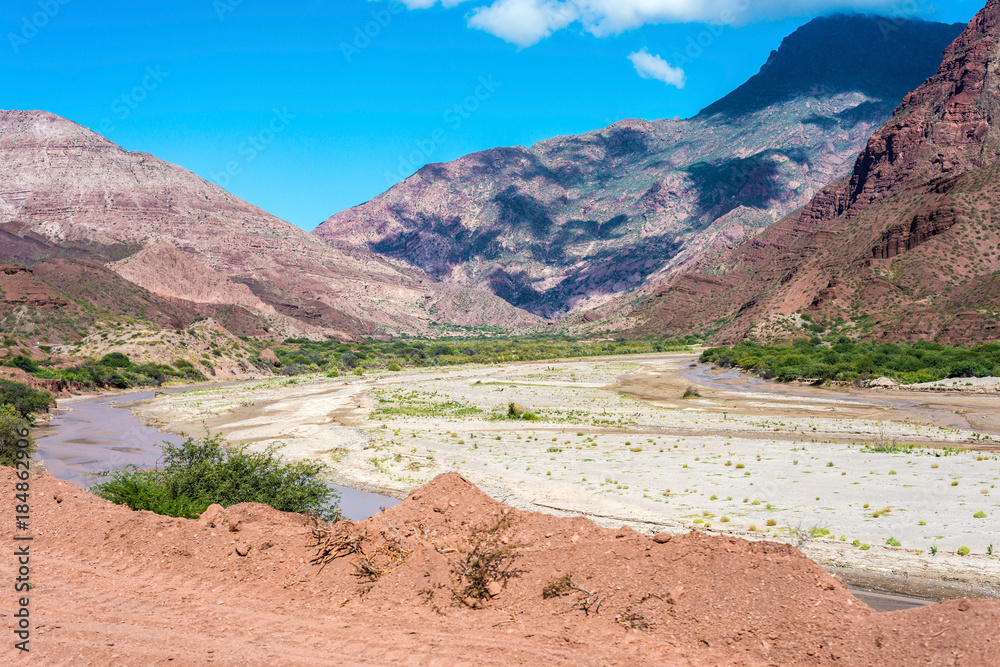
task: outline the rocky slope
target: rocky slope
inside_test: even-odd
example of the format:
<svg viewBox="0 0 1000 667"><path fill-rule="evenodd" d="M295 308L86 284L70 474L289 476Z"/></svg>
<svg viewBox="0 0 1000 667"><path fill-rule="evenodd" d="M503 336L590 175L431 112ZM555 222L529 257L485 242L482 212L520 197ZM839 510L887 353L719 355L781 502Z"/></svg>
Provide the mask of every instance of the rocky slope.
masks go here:
<svg viewBox="0 0 1000 667"><path fill-rule="evenodd" d="M361 523L313 524L304 516L284 514L257 503L209 508L199 520L175 519L115 506L48 474L32 478L30 653L42 664L107 665L245 665L384 664L709 665L988 665L1000 660L995 628L1000 620L1000 603L994 600L958 600L890 614L877 614L851 595L839 581L790 546L695 534L651 538L628 529L609 530L582 518L562 518L513 510L491 499L456 474L440 476L399 505ZM11 489L16 481L13 469L0 467L0 481ZM12 641L2 648L8 664L18 658ZM13 513L15 496L4 494L3 510ZM12 539L14 523L5 521L0 536Z"/></svg>
<svg viewBox="0 0 1000 667"><path fill-rule="evenodd" d="M431 165L371 201L333 216L313 232L321 238L363 244L382 255L404 260L447 282L484 287L511 303L543 316L555 316L598 306L618 295L673 275L730 248L808 202L819 189L845 174L870 134L889 118L902 96L933 73L944 47L960 33L961 26L842 16L815 20L785 40L756 77L691 120L626 120L594 133L546 140L531 147L499 148L467 156L451 163Z"/></svg>
<svg viewBox="0 0 1000 667"><path fill-rule="evenodd" d="M34 264L60 257L74 261L84 258L106 265L129 283L167 303L238 308L264 328L282 335L354 335L377 332L425 332L434 320L457 325L517 325L538 320L488 293L476 293L469 299L478 309L457 310L452 288L438 284L418 270L396 264L349 244L326 244L183 169L146 154L126 151L87 129L55 115L39 111L0 111L0 258ZM77 267L50 265L48 272L58 284L61 270ZM101 282L116 282L106 275Z"/></svg>
<svg viewBox="0 0 1000 667"><path fill-rule="evenodd" d="M938 72L905 98L890 121L871 136L849 176L824 189L805 208L750 241L660 288L657 296L641 305L640 313L649 318L645 330L668 331L721 328L720 340L734 340L752 333L779 333L780 323L795 313L808 312L820 320L852 322L860 334L895 339L931 338L959 342L975 342L1000 338L1000 226L997 221L1000 192L1000 95L996 71L1000 63L1000 1L991 0L947 51Z"/></svg>

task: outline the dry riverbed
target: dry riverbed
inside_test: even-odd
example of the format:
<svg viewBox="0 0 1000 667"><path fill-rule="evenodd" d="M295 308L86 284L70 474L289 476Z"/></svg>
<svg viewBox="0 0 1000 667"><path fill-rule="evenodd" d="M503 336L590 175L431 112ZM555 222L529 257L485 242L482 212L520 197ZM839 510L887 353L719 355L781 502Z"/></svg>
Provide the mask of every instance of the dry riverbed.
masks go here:
<svg viewBox="0 0 1000 667"><path fill-rule="evenodd" d="M692 367L695 358L688 353L636 357L436 369L343 378L283 378L162 396L133 405L135 412L150 424L174 433L220 432L232 441L281 446L289 459L316 457L333 464L335 483L400 496L443 472L456 471L499 500L520 508L565 515L585 515L609 527L627 524L647 532L703 530L792 543L852 583L943 597L965 594L1000 596L1000 464L995 397L822 390L751 383L733 373L710 373ZM510 402L537 414L537 422L506 418ZM694 385L702 397L680 398L689 385Z"/></svg>

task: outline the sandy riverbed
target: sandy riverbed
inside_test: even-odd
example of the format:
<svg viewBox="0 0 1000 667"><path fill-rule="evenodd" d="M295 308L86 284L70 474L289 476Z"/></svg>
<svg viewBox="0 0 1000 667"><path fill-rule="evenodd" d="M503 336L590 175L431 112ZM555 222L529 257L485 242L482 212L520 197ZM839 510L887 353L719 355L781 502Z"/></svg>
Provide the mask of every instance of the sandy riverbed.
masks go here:
<svg viewBox="0 0 1000 667"><path fill-rule="evenodd" d="M691 368L692 355L672 355L424 370L337 379L276 379L160 397L134 405L137 415L171 433L219 431L232 440L267 445L281 442L288 458L319 457L335 466L335 482L401 496L442 472L456 470L496 498L520 508L589 516L606 525L630 525L647 531L700 529L798 543L808 555L857 583L945 596L955 591L1000 596L1000 556L987 556L989 544L1000 546L1000 459L995 449L1000 434L995 397L884 392L849 392L757 384L736 375ZM538 414L539 421L514 421L502 417L511 401ZM880 454L864 445L914 447L910 450ZM698 385L702 398L681 399L688 385ZM964 545L973 552L965 558L954 553ZM902 546L885 546L891 537Z"/></svg>

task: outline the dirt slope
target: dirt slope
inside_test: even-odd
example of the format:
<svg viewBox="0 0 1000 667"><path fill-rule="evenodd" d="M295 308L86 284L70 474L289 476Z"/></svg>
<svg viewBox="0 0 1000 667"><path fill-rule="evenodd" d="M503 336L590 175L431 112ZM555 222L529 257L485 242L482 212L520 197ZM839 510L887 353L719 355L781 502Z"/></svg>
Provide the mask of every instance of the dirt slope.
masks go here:
<svg viewBox="0 0 1000 667"><path fill-rule="evenodd" d="M1000 663L1000 644L993 632L1000 621L1000 602L966 600L879 616L853 598L839 582L791 547L691 534L660 543L627 529L615 532L587 521L514 511L492 500L456 474L446 474L412 493L403 504L365 522L319 526L323 545L358 545L361 551L319 563L315 529L306 518L252 505L209 509L200 521L172 519L113 506L47 474L32 480L32 658L45 665L471 664L676 665L983 665ZM505 585L493 586L494 597L471 608L455 600L456 575L478 528L507 522L485 546L506 547L517 552ZM543 600L543 588L567 574L578 587L593 593L587 614L578 589ZM10 469L0 469L0 486L12 489L16 479ZM5 517L13 513L12 494L3 494ZM364 561L380 578L358 576ZM2 539L10 541L13 521L4 521ZM14 650L8 642L3 649L5 662Z"/></svg>

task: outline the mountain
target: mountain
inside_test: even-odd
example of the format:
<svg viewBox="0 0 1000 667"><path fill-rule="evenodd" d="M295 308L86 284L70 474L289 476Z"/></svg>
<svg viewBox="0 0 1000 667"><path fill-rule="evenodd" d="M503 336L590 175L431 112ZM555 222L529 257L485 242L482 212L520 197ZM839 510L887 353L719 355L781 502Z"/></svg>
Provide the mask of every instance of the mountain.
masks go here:
<svg viewBox="0 0 1000 667"><path fill-rule="evenodd" d="M456 298L456 286L438 283L419 270L386 259L348 243L327 244L181 168L144 153L130 152L77 124L44 111L0 111L0 259L30 266L34 275L60 290L123 315L146 318L167 325L181 325L197 316L214 316L235 332L262 335L316 335L353 336L377 333L428 333L432 324L509 327L538 322L538 318L516 309L490 293L473 289L467 298Z"/></svg>
<svg viewBox="0 0 1000 667"><path fill-rule="evenodd" d="M450 163L429 165L375 199L331 217L313 232L319 238L365 246L380 255L406 262L445 282L485 288L516 306L549 318L599 306L652 282L661 281L739 244L810 200L823 187L844 175L872 132L887 120L903 95L933 73L944 48L961 32L962 26L857 16L838 16L814 20L786 39L755 78L690 120L626 120L596 132L547 140L530 147L499 148L470 155Z"/></svg>
<svg viewBox="0 0 1000 667"><path fill-rule="evenodd" d="M966 343L1000 339L1000 94L1000 0L991 0L946 51L937 74L906 96L891 120L871 136L849 175L824 189L801 212L791 215L762 234L723 255L702 262L696 270L661 285L654 296L640 304L636 314L645 319L644 332L718 329L717 340L731 341L750 336L785 336L796 330L797 315L806 313L813 322L834 323L856 335L894 340L930 339Z"/></svg>

